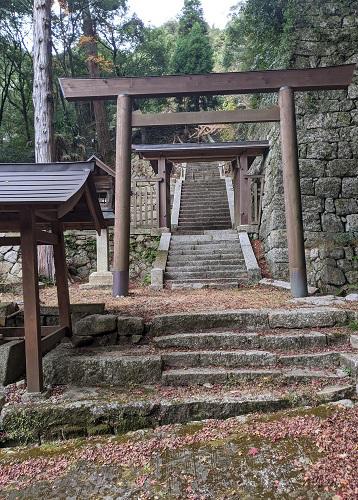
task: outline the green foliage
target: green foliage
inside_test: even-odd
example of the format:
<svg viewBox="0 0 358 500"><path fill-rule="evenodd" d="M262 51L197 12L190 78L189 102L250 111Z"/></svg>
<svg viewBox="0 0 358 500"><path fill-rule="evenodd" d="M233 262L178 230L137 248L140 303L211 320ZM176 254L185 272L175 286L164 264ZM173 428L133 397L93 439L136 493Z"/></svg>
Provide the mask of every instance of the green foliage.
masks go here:
<svg viewBox="0 0 358 500"><path fill-rule="evenodd" d="M357 330L358 332L358 320L354 320L350 322L348 326L351 330L356 332Z"/></svg>
<svg viewBox="0 0 358 500"><path fill-rule="evenodd" d="M179 19L178 34L181 35L188 35L191 31L195 24L199 24L201 30L205 35L207 32L207 24L204 19L204 15L200 0L185 0L183 8Z"/></svg>
<svg viewBox="0 0 358 500"><path fill-rule="evenodd" d="M204 19L200 0L185 0L183 9L179 20L177 36L175 46L170 65L171 73L178 74L203 74L212 72L214 65L212 48L207 25ZM198 97L184 100L178 99L178 105L179 109L192 110L206 109L213 101L212 99L204 98L200 100Z"/></svg>
<svg viewBox="0 0 358 500"><path fill-rule="evenodd" d="M227 27L225 45L222 64L228 70L270 69L288 65L289 46L293 33L293 20L295 16L294 0L248 0L245 4L239 5L233 10L231 20Z"/></svg>
<svg viewBox="0 0 358 500"><path fill-rule="evenodd" d="M209 73L213 67L213 56L209 38L202 30L199 23L195 23L189 33L185 34L184 36L180 35L178 37L172 61L172 72L176 74L193 74Z"/></svg>

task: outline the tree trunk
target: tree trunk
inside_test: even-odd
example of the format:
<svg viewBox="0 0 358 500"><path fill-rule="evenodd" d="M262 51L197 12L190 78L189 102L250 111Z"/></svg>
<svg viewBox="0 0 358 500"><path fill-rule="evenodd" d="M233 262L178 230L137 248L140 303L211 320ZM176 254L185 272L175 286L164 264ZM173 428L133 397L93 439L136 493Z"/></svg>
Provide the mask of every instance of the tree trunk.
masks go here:
<svg viewBox="0 0 358 500"><path fill-rule="evenodd" d="M33 7L33 59L34 75L33 92L34 114L35 148L35 159L37 163L45 163L53 161L54 149L54 139L53 116L54 112L52 78L52 53L51 30L51 8L52 0L34 0ZM39 274L48 278L54 279L53 250L51 246L39 246Z"/></svg>
<svg viewBox="0 0 358 500"><path fill-rule="evenodd" d="M97 61L98 55L98 50L96 36L96 31L93 19L91 14L89 2L86 2L83 12L83 33L87 40L85 44L85 48L87 55L87 65L90 78L96 78L101 76L99 66ZM110 138L110 134L105 106L103 101L95 100L93 103L93 108L95 119L98 148L100 155L105 162L113 163L113 153Z"/></svg>

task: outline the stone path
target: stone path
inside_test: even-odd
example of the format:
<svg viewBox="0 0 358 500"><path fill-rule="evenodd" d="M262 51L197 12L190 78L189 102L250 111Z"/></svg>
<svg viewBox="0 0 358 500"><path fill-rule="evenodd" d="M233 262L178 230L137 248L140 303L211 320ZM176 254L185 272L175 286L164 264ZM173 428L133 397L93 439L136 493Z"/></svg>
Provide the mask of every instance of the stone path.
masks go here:
<svg viewBox="0 0 358 500"><path fill-rule="evenodd" d="M276 415L239 417L223 421L206 421L130 433L124 436L100 437L0 451L0 494L2 499L115 498L142 500L166 499L171 500L213 500L231 498L255 499L260 498L280 499L301 498L316 500L356 498L357 488L354 453L349 453L356 445L356 435L352 431L348 439L347 430L356 428L358 411L350 402L342 401L339 406L325 405L318 408L280 412Z"/></svg>

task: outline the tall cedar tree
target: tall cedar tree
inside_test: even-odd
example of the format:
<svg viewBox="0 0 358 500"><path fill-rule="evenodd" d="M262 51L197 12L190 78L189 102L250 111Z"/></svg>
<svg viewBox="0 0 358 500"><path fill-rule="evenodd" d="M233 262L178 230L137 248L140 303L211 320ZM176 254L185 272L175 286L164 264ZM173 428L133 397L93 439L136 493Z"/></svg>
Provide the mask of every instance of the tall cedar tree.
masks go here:
<svg viewBox="0 0 358 500"><path fill-rule="evenodd" d="M34 73L33 86L34 119L35 141L35 158L37 163L53 162L54 150L54 128L53 124L54 116L52 60L51 19L51 0L34 0L33 9L33 69ZM50 246L39 246L39 273L49 278L54 279L53 248Z"/></svg>
<svg viewBox="0 0 358 500"><path fill-rule="evenodd" d="M203 12L200 0L185 0L183 9L179 18L177 39L171 63L171 71L175 74L203 74L212 72L214 63L213 60L213 53L208 34L208 26L204 19ZM199 99L199 97L195 97L186 100L178 99L179 109L193 110L206 109L208 106L208 98Z"/></svg>

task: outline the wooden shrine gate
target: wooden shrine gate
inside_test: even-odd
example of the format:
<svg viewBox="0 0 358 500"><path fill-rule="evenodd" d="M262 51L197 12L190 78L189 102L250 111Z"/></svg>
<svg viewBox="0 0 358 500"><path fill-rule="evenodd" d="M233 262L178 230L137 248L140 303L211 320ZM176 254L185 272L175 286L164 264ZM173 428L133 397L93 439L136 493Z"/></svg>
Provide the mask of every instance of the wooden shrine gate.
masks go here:
<svg viewBox="0 0 358 500"><path fill-rule="evenodd" d="M269 110L240 110L220 112L182 113L179 122L203 124L275 121L280 121L285 206L291 289L293 297L303 297L308 295L302 214L294 92L299 91L346 89L352 81L355 63L341 66L302 69L258 71L229 73L214 73L202 75L179 75L155 77L139 77L102 79L64 78L59 80L65 99L77 100L117 99L116 186L116 197L115 241L113 267L113 296L128 295L129 277L130 198L131 174L131 132L133 126L146 126L153 125L153 114L145 122L132 113L132 100L140 98L153 98L216 95L230 95L260 93L279 93L279 106ZM175 125L178 120L175 113L155 115L155 125Z"/></svg>

